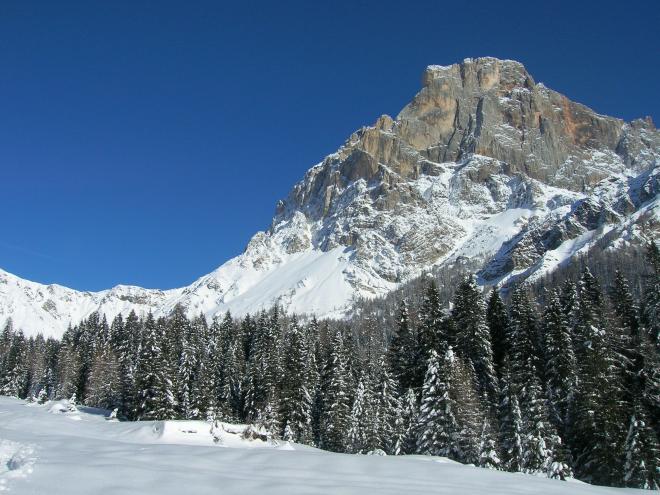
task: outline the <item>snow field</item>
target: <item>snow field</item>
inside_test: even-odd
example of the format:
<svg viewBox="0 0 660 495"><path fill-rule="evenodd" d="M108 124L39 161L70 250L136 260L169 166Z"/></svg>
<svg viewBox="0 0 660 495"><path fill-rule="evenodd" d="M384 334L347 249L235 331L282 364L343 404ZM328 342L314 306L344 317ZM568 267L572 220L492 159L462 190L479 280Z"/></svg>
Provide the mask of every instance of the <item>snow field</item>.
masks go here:
<svg viewBox="0 0 660 495"><path fill-rule="evenodd" d="M72 408L66 401L51 402L43 405L31 404L12 398L0 397L0 490L18 494L64 493L68 495L163 494L297 494L385 495L392 494L499 494L503 495L622 494L637 491L592 486L576 482L564 482L520 474L504 473L462 465L443 458L419 456L365 456L330 453L302 445L242 438L246 425L219 424L212 430L210 423L199 421L118 422L106 419L107 412L85 407Z"/></svg>

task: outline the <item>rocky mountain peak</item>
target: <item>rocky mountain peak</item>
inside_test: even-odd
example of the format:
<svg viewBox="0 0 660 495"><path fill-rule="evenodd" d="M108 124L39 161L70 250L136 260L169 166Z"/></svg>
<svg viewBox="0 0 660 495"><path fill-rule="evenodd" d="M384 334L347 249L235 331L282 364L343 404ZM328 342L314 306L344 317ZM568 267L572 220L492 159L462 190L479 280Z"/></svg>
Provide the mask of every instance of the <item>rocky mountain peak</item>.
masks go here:
<svg viewBox="0 0 660 495"><path fill-rule="evenodd" d="M437 81L450 77L460 80L463 87L476 88L482 91L486 91L496 87L506 87L510 90L515 87L525 87L529 89L535 85L534 81L522 63L512 60L502 60L491 57L482 57L478 58L466 58L462 63L454 64L449 66L431 65L426 68L422 77L422 87L432 86Z"/></svg>
<svg viewBox="0 0 660 495"><path fill-rule="evenodd" d="M395 119L383 114L373 125L356 130L338 151L310 170L280 205L269 235L278 236L294 221L308 226L304 236L295 236L286 243L291 250L350 248L357 265L372 276L392 284L404 280L424 267L453 259L460 254L488 258L487 251L474 253L467 249L457 250L456 238L470 238L471 227L466 228L466 223L490 215L499 215L511 209L534 211L571 204L586 196L605 179L656 168L660 149L660 135L649 120L629 122L602 115L536 82L520 62L483 57L448 66L428 66L423 74L421 89ZM539 260L543 252L569 236L564 232L546 245L537 240L533 255L506 254L508 261L482 273L493 281L516 266ZM549 190L562 191L549 200ZM526 219L511 231L528 225Z"/></svg>
<svg viewBox="0 0 660 495"><path fill-rule="evenodd" d="M466 60L450 66L427 66L420 90L395 118L385 115L353 133L339 149L311 168L278 205L270 228L254 235L245 252L185 288L160 291L122 287L97 293L83 293L57 286L47 287L0 273L0 322L12 316L15 324L34 331L65 328L98 308L110 318L133 309L164 314L180 303L196 316L201 311L211 318L229 309L236 315L253 312L277 302L291 311L342 316L352 298L380 296L424 271L469 261L484 285L505 284L512 280L540 276L579 253L598 245L600 249L659 236L660 134L649 118L628 122L598 114L537 82L519 62L485 57Z"/></svg>
<svg viewBox="0 0 660 495"><path fill-rule="evenodd" d="M651 122L625 124L622 120L600 115L535 81L520 62L490 58L476 58L449 66L430 66L424 71L421 90L396 118L381 116L373 126L362 128L351 136L342 148L308 173L306 179L295 187L287 201L295 209L302 209L314 219L327 214L335 192L358 180L380 181L387 190L398 179L416 179L423 174L433 173L434 164L460 161L476 154L498 160L507 175L522 174L554 186L581 191L612 173L623 171L622 165L644 167L652 163L644 156L658 145L658 136ZM600 166L596 169L584 165L597 152L601 154ZM282 203L277 213L287 210Z"/></svg>

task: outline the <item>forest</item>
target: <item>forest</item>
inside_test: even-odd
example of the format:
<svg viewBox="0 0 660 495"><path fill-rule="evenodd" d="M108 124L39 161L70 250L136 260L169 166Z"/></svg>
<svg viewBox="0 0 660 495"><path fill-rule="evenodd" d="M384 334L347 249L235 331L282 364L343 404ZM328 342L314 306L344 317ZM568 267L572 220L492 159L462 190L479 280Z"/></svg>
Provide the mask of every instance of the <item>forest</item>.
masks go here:
<svg viewBox="0 0 660 495"><path fill-rule="evenodd" d="M41 402L63 397L84 405L114 410L121 420L193 419L255 424L276 438L343 453L392 455L415 454L437 455L486 468L546 475L560 480L570 476L595 484L656 489L660 483L660 253L654 242L640 249L584 259L560 269L539 281L483 290L466 265L451 272L430 272L381 300L358 301L346 320L319 320L312 315L288 315L278 306L239 318L228 313L209 322L203 315L190 318L179 305L166 318L132 313L109 320L97 312L68 330L60 340L26 336L9 321L0 334L0 394Z"/></svg>

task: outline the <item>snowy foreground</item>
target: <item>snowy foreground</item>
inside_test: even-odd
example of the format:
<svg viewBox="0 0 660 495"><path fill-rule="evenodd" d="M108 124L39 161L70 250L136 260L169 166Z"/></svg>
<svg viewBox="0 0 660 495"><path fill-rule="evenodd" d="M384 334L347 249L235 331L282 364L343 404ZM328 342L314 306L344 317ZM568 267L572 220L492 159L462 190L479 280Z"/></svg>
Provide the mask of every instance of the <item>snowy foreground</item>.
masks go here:
<svg viewBox="0 0 660 495"><path fill-rule="evenodd" d="M69 412L66 401L38 405L0 396L0 490L18 494L178 494L341 494L545 494L597 494L638 492L631 490L595 487L577 482L563 482L519 474L496 472L455 463L446 459L418 456L388 457L335 454L296 444L267 442L257 439L247 440L242 437L243 425L224 425L215 431L215 443L208 423L193 421L119 422L106 419L103 411L86 408Z"/></svg>

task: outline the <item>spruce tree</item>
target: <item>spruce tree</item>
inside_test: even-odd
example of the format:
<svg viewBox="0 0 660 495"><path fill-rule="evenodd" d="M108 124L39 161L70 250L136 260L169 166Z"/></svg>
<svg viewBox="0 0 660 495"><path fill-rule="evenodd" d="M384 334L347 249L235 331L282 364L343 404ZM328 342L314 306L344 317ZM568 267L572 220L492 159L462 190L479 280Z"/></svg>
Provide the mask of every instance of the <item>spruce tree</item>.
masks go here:
<svg viewBox="0 0 660 495"><path fill-rule="evenodd" d="M624 449L623 486L652 490L660 490L660 450L656 434L648 426L645 420L643 412L640 407L636 407L630 418L627 436L625 442Z"/></svg>
<svg viewBox="0 0 660 495"><path fill-rule="evenodd" d="M320 445L322 449L338 452L345 451L346 436L351 405L348 385L349 375L344 339L341 330L337 330L332 337L329 348L329 353L323 375L323 383L322 387L323 401L320 423Z"/></svg>
<svg viewBox="0 0 660 495"><path fill-rule="evenodd" d="M440 296L436 283L433 279L427 288L419 313L419 319L418 342L419 350L415 359L417 363L417 369L415 375L415 379L414 388L421 389L425 379L426 365L431 354L431 351L435 351L438 355L443 356L451 342L452 337L451 322L441 307Z"/></svg>
<svg viewBox="0 0 660 495"><path fill-rule="evenodd" d="M287 348L284 354L282 387L280 409L280 416L282 423L282 428L288 430L287 435L282 434L286 439L301 443L311 443L312 438L311 423L311 416L312 398L307 385L307 351L305 343L305 338L300 329L295 316L289 327Z"/></svg>
<svg viewBox="0 0 660 495"><path fill-rule="evenodd" d="M372 375L373 377L371 381L373 389L371 394L373 398L373 411L375 427L374 431L375 435L375 448L379 448L389 454L393 453L397 415L400 409L400 403L398 395L398 388L386 365L384 357L380 357Z"/></svg>
<svg viewBox="0 0 660 495"><path fill-rule="evenodd" d="M132 419L135 411L135 401L137 393L135 389L135 371L139 349L139 342L141 339L141 324L135 312L131 311L122 327L116 326L113 341L114 352L117 357L118 363L119 388L118 392L119 396L118 412L120 416L127 418Z"/></svg>
<svg viewBox="0 0 660 495"><path fill-rule="evenodd" d="M104 408L111 410L119 407L121 402L120 389L119 362L108 342L101 347L98 351L91 369L89 381L89 391L85 401L87 405Z"/></svg>
<svg viewBox="0 0 660 495"><path fill-rule="evenodd" d="M375 433L375 429L372 406L373 400L367 387L366 388L364 382L361 378L358 383L350 413L346 438L347 443L346 448L347 452L352 453L366 453L371 450L374 441Z"/></svg>
<svg viewBox="0 0 660 495"><path fill-rule="evenodd" d="M578 341L576 348L579 366L579 381L576 393L571 440L576 463L576 472L581 478L596 484L617 484L622 477L621 454L626 433L626 420L619 362L615 355L612 336L607 324L605 307L599 283L586 268L582 275L579 286L579 300L576 324L576 337Z"/></svg>
<svg viewBox="0 0 660 495"><path fill-rule="evenodd" d="M499 435L498 435L500 446L503 456L503 468L509 471L516 472L522 471L523 466L523 422L518 399L508 383L508 375L506 371L503 377L502 399L500 404L499 425ZM505 369L509 366L505 363Z"/></svg>
<svg viewBox="0 0 660 495"><path fill-rule="evenodd" d="M479 442L479 447L478 466L489 469L501 469L502 462L499 455L497 442L495 433L486 414L485 416L484 414Z"/></svg>
<svg viewBox="0 0 660 495"><path fill-rule="evenodd" d="M21 398L26 398L28 388L27 343L22 331L19 330L12 335L11 342L4 365L5 367L4 376L0 377L0 395L6 395Z"/></svg>
<svg viewBox="0 0 660 495"><path fill-rule="evenodd" d="M412 388L409 388L401 399L399 411L396 417L392 454L395 455L412 454L416 453L417 446L416 435L416 428L418 421L419 406L416 394Z"/></svg>
<svg viewBox="0 0 660 495"><path fill-rule="evenodd" d="M570 420L569 413L577 386L577 362L574 355L571 331L558 294L554 291L550 296L543 317L545 345L546 368L545 372L547 396L549 401L551 416L554 423L564 436L570 429Z"/></svg>
<svg viewBox="0 0 660 495"><path fill-rule="evenodd" d="M224 366L224 377L221 385L219 401L219 409L224 419L229 420L242 418L244 408L243 401L244 366L242 361L243 351L240 341L234 341L230 345L225 353L223 358Z"/></svg>
<svg viewBox="0 0 660 495"><path fill-rule="evenodd" d="M505 305L501 298L498 289L493 287L489 298L486 313L486 320L490 333L492 345L493 361L497 377L501 378L503 371L504 361L508 347L506 337L509 324L507 310Z"/></svg>
<svg viewBox="0 0 660 495"><path fill-rule="evenodd" d="M178 365L177 388L177 399L179 412L179 416L183 419L193 419L192 409L193 397L193 389L197 365L195 351L192 340L189 335L182 335L183 343Z"/></svg>
<svg viewBox="0 0 660 495"><path fill-rule="evenodd" d="M497 408L499 388L494 365L490 332L486 323L485 306L481 293L473 277L467 277L460 284L455 294L452 316L456 330L456 350L459 356L473 368L476 376L479 394L486 399L488 412L494 414Z"/></svg>
<svg viewBox="0 0 660 495"><path fill-rule="evenodd" d="M450 395L454 401L455 418L459 428L456 433L453 447L454 451L452 458L463 463L472 464L478 464L480 457L480 437L485 416L484 406L488 407L488 400L482 406L477 389L478 385L475 371L470 361L466 361L458 357L453 360L450 376Z"/></svg>
<svg viewBox="0 0 660 495"><path fill-rule="evenodd" d="M646 334L654 345L656 352L660 353L660 250L653 240L647 247L646 254L646 263L649 269L649 273L644 276L642 306L641 315Z"/></svg>
<svg viewBox="0 0 660 495"><path fill-rule="evenodd" d="M432 350L428 361L422 395L417 427L417 452L423 454L455 457L457 449L456 438L459 428L455 415L456 404L450 393L451 385L450 381L451 371L454 365L455 356L451 348L446 352L441 365L437 352Z"/></svg>
<svg viewBox="0 0 660 495"><path fill-rule="evenodd" d="M175 417L176 402L173 391L172 382L168 375L168 370L161 347L162 331L150 312L145 321L136 374L136 382L135 386L137 393L135 418L139 420L171 419Z"/></svg>
<svg viewBox="0 0 660 495"><path fill-rule="evenodd" d="M419 356L419 348L416 337L411 324L410 317L406 300L401 301L399 309L396 329L388 350L388 362L391 372L398 382L400 389L404 391L416 386L417 363Z"/></svg>

